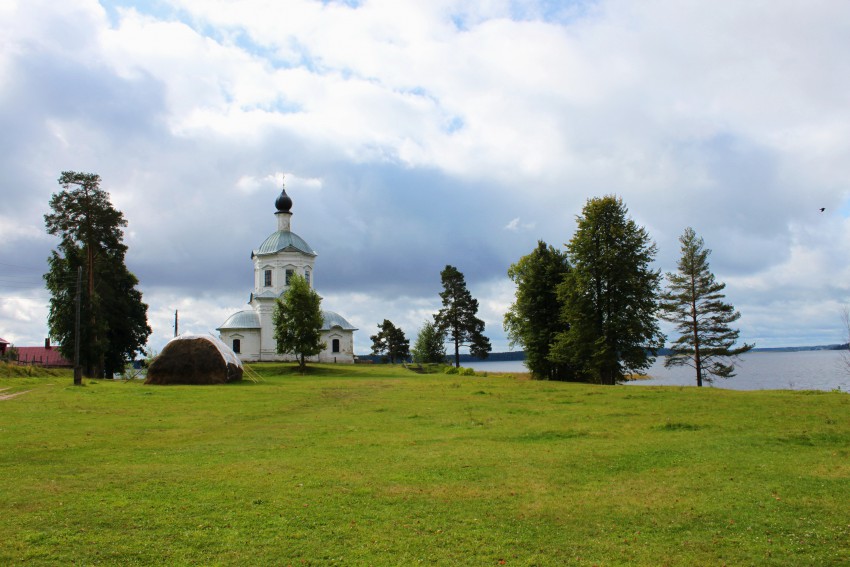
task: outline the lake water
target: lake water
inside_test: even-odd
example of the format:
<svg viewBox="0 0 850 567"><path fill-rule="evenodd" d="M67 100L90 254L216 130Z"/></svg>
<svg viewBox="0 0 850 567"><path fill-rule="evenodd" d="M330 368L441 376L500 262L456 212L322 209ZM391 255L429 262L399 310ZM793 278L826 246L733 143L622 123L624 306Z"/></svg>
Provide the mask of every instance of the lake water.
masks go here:
<svg viewBox="0 0 850 567"><path fill-rule="evenodd" d="M850 393L850 369L845 362L845 356L850 356L846 351L817 350L793 352L750 352L740 357L736 370L736 376L731 379L716 379L712 387L740 390L785 389L802 390L839 390ZM696 386L695 371L691 367L664 368L664 357L659 357L647 372L651 379L629 382L630 385L655 385ZM498 372L528 372L522 361L489 362L485 361L461 364L479 371Z"/></svg>

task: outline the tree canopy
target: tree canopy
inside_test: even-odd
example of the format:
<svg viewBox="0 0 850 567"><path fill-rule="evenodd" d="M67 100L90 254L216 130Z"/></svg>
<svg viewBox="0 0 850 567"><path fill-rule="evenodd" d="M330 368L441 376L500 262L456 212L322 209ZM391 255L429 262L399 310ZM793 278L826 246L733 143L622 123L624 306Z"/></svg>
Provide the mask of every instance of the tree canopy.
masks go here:
<svg viewBox="0 0 850 567"><path fill-rule="evenodd" d="M455 266L447 265L441 273L443 290L440 294L442 301L443 307L435 317L435 324L454 346L455 365L459 368L460 346L468 346L471 355L480 358L486 358L491 350L491 345L488 338L483 333L485 325L483 321L476 317L478 309L478 301L472 297L466 286L465 277Z"/></svg>
<svg viewBox="0 0 850 567"><path fill-rule="evenodd" d="M572 376L570 364L550 360L550 349L558 334L569 330L561 315L563 305L558 296L557 289L571 269L567 255L542 241L538 241L537 247L529 254L524 256L509 268L508 275L517 286L514 302L505 315L504 326L512 345L520 345L525 353L525 364L536 379L566 380Z"/></svg>
<svg viewBox="0 0 850 567"><path fill-rule="evenodd" d="M325 346L321 339L321 330L323 318L320 306L321 298L310 286L302 275L293 274L290 279L288 288L276 302L273 320L277 352L281 354L291 354L297 357L301 373L305 371L307 358L321 353Z"/></svg>
<svg viewBox="0 0 850 567"><path fill-rule="evenodd" d="M377 355L384 355L392 365L397 361L402 361L407 359L410 355L409 341L406 337L402 329L395 326L391 321L385 319L382 323L378 325L379 331L377 334L371 336L372 343L372 354Z"/></svg>
<svg viewBox="0 0 850 567"><path fill-rule="evenodd" d="M417 336L414 346L411 350L413 361L420 364L433 363L444 363L446 359L445 341L445 337L434 322L430 321L425 321Z"/></svg>
<svg viewBox="0 0 850 567"><path fill-rule="evenodd" d="M656 320L660 274L650 268L657 250L644 229L627 217L627 209L620 198L613 196L589 199L577 221L577 230L567 246L568 255L572 268L558 288L558 297L563 304L562 319L569 328L559 334L550 354L552 362L572 364L584 380L613 385L627 373L647 369L664 340Z"/></svg>
<svg viewBox="0 0 850 567"><path fill-rule="evenodd" d="M665 367L688 365L695 369L697 386L702 386L704 382L712 382L713 377L727 378L735 375L733 358L752 349L754 345L746 344L735 348L740 331L731 329L730 324L741 317L731 304L723 302L725 284L717 281L710 270L708 260L711 250L705 248L703 239L697 236L694 230L688 227L680 238L681 250L677 273L667 273L668 286L661 297L661 317L665 320L674 323L680 336L671 345L672 353L666 357Z"/></svg>
<svg viewBox="0 0 850 567"><path fill-rule="evenodd" d="M108 193L100 188L100 177L96 174L64 171L58 181L63 190L53 195L49 203L52 212L44 216L47 233L61 238L59 244L48 259L49 271L44 276L51 297L48 319L50 334L57 340L61 354L70 360L74 358L77 280L77 272L81 267L84 275L81 289L80 362L84 375L92 377L111 377L122 370L127 362L143 351L151 330L147 322L147 306L142 300L142 294L136 288L138 280L125 266L126 246L123 242L123 228L128 225L122 213L112 206Z"/></svg>

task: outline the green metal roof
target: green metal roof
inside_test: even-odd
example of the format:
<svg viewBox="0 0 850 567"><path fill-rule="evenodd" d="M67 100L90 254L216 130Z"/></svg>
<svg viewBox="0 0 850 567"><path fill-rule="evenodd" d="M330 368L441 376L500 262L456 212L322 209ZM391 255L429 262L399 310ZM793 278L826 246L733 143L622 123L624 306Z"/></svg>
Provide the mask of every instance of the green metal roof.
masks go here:
<svg viewBox="0 0 850 567"><path fill-rule="evenodd" d="M277 231L269 236L254 253L256 255L264 255L273 254L288 248L293 248L307 255L316 256L316 254L308 244L301 237L294 233L289 231Z"/></svg>
<svg viewBox="0 0 850 567"><path fill-rule="evenodd" d="M253 310L243 310L229 317L217 330L242 329L259 329L260 327L259 315Z"/></svg>
<svg viewBox="0 0 850 567"><path fill-rule="evenodd" d="M236 313L229 317L217 330L247 329L260 329L259 317L256 311L252 310L244 310ZM323 321L321 330L330 330L335 327L339 327L343 330L358 330L338 313L331 311L322 311Z"/></svg>
<svg viewBox="0 0 850 567"><path fill-rule="evenodd" d="M341 316L337 313L332 311L322 311L323 323L321 330L330 330L334 327L339 327L343 330L358 330Z"/></svg>

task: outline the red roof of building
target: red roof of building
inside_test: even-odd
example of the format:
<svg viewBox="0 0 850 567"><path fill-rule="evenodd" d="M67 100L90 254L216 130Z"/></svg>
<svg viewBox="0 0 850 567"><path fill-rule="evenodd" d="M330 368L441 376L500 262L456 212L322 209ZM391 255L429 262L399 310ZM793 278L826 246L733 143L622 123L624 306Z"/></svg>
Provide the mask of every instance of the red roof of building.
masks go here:
<svg viewBox="0 0 850 567"><path fill-rule="evenodd" d="M65 366L70 367L74 365L62 356L57 348L51 347L52 348L40 347L17 347L18 355L18 362L23 363L32 363L44 366Z"/></svg>

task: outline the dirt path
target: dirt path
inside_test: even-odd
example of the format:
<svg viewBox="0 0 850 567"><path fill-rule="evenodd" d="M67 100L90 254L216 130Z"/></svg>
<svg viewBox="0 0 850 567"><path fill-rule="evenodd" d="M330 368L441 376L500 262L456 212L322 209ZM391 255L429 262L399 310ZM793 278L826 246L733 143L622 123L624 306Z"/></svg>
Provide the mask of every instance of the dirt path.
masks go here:
<svg viewBox="0 0 850 567"><path fill-rule="evenodd" d="M32 391L33 390L28 390L7 394L2 394L11 388L4 388L0 390L0 401L8 400Z"/></svg>

